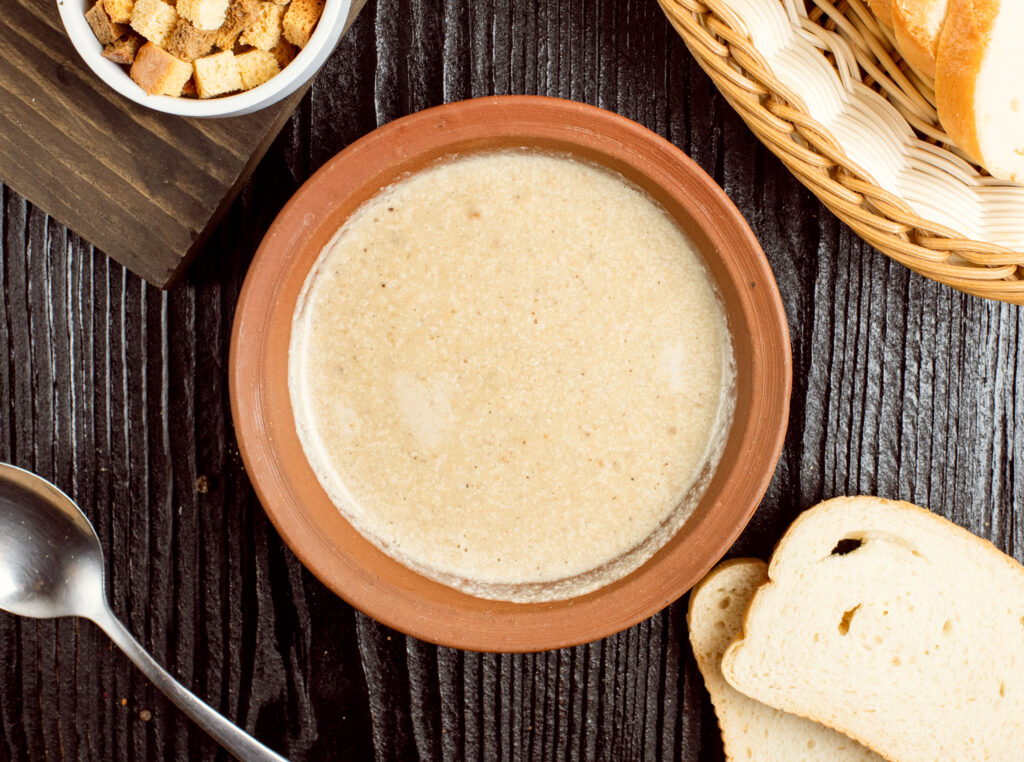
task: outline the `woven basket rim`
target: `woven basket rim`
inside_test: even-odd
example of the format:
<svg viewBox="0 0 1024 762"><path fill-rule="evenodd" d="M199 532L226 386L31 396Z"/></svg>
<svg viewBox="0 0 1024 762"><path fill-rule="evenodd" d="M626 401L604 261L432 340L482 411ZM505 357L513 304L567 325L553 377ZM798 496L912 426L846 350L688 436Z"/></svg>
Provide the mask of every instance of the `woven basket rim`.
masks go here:
<svg viewBox="0 0 1024 762"><path fill-rule="evenodd" d="M659 0L663 10L701 67L710 75L717 88L757 136L826 206L868 243L921 275L972 295L1024 305L1024 251L980 240L914 212L906 200L880 186L868 172L851 160L840 139L814 116L800 97L778 79L730 0ZM804 28L804 33L827 32L848 46L856 60L861 81L852 80L850 87L868 86L886 98L920 138L951 143L938 123L931 83L904 64L893 50L891 34L876 21L863 0L806 0L806 24L819 24L820 30ZM963 165L963 153L938 143L927 150L941 157L954 157ZM840 77L844 67L822 52ZM776 0L780 3L801 3L805 0ZM999 181L981 180L978 184L995 184Z"/></svg>

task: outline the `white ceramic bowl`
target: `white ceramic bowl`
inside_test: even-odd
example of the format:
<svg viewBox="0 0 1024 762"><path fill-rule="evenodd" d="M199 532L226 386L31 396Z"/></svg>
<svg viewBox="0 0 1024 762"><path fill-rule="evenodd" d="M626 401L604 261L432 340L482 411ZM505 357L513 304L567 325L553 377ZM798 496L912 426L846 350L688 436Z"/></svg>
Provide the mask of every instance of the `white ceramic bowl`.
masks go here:
<svg viewBox="0 0 1024 762"><path fill-rule="evenodd" d="M333 50L341 36L350 12L351 0L327 0L322 16L310 40L293 61L269 81L249 91L205 100L154 95L148 95L130 78L127 67L112 62L102 57L102 49L84 16L91 3L86 0L58 0L57 4L63 24L75 48L92 71L117 92L136 103L162 112L191 117L216 117L237 116L253 112L269 106L288 96L313 77Z"/></svg>

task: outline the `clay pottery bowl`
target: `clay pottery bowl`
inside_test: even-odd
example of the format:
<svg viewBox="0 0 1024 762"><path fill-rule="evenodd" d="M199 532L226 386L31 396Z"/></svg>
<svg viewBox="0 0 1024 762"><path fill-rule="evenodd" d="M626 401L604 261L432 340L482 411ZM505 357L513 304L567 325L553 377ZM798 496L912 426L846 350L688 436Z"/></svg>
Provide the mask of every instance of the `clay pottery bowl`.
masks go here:
<svg viewBox="0 0 1024 762"><path fill-rule="evenodd" d="M723 191L685 154L641 125L606 111L572 101L526 96L506 96L463 101L420 112L383 126L342 151L306 182L279 214L260 245L244 284L234 324L229 369L232 410L242 458L266 512L286 543L315 575L346 601L384 624L427 641L456 648L487 651L538 651L587 642L618 632L652 615L680 597L722 557L751 517L774 471L786 431L791 383L791 355L785 315L772 273L752 232ZM355 210L384 187L447 156L511 147L532 147L566 153L617 171L660 203L692 239L717 285L726 309L736 362L736 400L734 418L724 453L705 494L683 528L645 564L623 579L586 595L555 602L517 603L478 599L420 575L380 551L351 527L325 493L305 458L295 429L287 379L287 361L293 312L307 274L328 241Z"/></svg>

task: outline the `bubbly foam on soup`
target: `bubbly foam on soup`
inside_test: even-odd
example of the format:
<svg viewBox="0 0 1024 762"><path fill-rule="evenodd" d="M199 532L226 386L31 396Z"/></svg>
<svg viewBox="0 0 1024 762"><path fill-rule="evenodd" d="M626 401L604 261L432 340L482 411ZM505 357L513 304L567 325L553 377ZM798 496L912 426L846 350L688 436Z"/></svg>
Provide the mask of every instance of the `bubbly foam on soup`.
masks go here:
<svg viewBox="0 0 1024 762"><path fill-rule="evenodd" d="M477 596L522 601L558 599L584 593L624 576L648 559L688 518L721 454L732 413L732 352L724 313L708 274L684 234L657 203L612 172L561 155L512 151L457 158L419 172L380 192L353 215L324 250L306 282L295 313L289 357L290 394L303 450L325 490L352 525L384 551L422 573Z"/></svg>

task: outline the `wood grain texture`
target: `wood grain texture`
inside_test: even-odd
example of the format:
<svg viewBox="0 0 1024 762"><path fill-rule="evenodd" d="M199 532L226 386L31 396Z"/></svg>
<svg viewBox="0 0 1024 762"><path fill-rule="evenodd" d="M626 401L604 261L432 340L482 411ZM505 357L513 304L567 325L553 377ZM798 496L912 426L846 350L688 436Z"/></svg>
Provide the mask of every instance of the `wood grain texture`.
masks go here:
<svg viewBox="0 0 1024 762"><path fill-rule="evenodd" d="M162 114L132 103L105 85L82 61L66 36L53 0L8 0L0 17L0 151L0 179L140 276L161 287L171 285L188 267L304 94L300 92L258 113L227 119L188 119ZM363 2L356 2L352 19Z"/></svg>
<svg viewBox="0 0 1024 762"><path fill-rule="evenodd" d="M382 122L445 101L492 93L541 93L584 100L636 119L678 144L721 183L753 226L774 269L788 313L794 351L794 394L786 448L763 504L731 553L765 555L796 513L825 497L864 491L926 504L1022 559L1024 483L1013 468L1024 456L1024 377L1019 340L1024 328L1020 309L967 297L914 275L866 246L824 210L744 128L674 36L652 1L379 0L365 10L216 231L185 282L166 294L146 285L6 187L0 221L0 345L8 352L0 370L0 457L52 478L78 500L94 522L106 549L113 608L152 653L199 695L293 759L558 760L706 760L722 756L717 727L685 638L684 600L624 633L576 648L530 655L480 654L439 648L396 633L355 612L319 584L284 547L255 500L234 445L226 387L227 346L233 308L248 261L272 218L299 184L332 155ZM0 615L0 759L151 760L224 759L223 753L163 700L89 622L39 622Z"/></svg>

